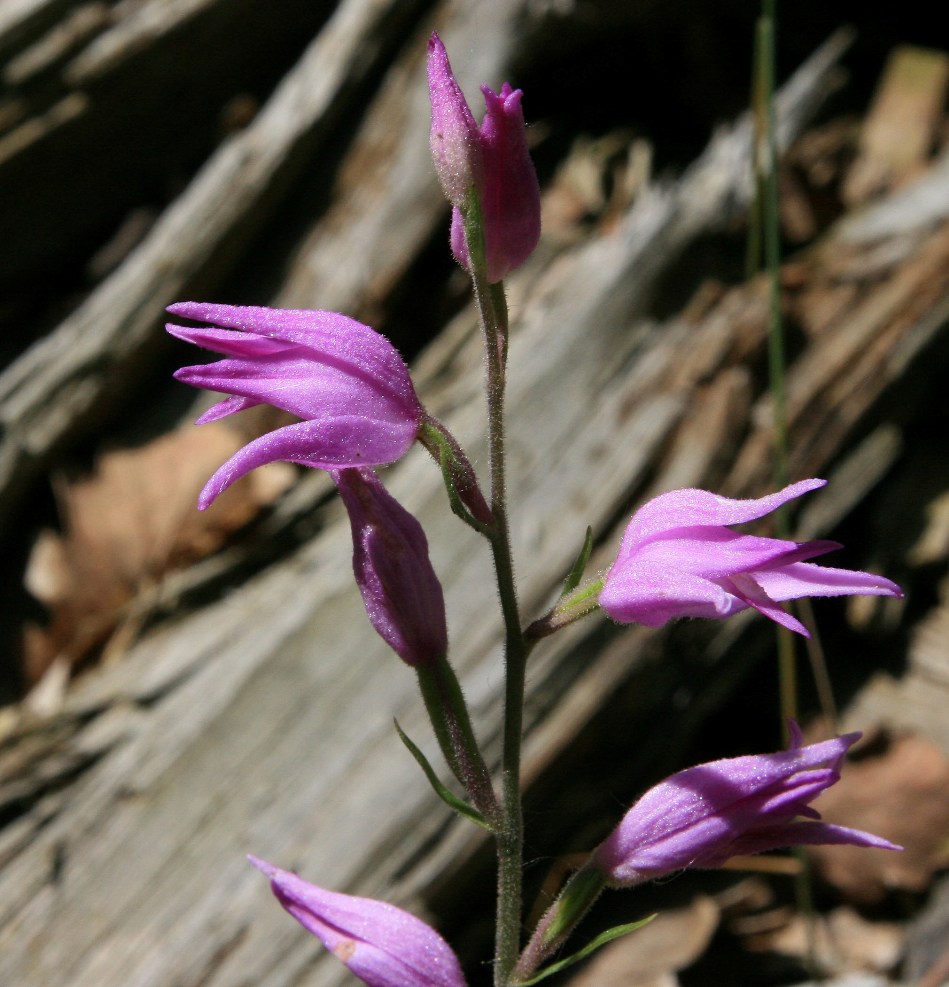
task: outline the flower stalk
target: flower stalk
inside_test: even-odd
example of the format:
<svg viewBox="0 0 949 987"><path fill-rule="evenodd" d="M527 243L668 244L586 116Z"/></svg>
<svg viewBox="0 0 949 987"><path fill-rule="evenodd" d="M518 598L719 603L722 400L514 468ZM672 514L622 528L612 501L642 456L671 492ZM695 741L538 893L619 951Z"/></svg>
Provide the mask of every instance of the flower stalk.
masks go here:
<svg viewBox="0 0 949 987"><path fill-rule="evenodd" d="M502 826L501 812L488 769L477 742L460 685L448 661L444 660L430 667L417 667L420 691L441 750L454 775L463 786L473 804L495 830Z"/></svg>
<svg viewBox="0 0 949 987"><path fill-rule="evenodd" d="M426 416L423 421L418 440L430 453L441 468L451 507L456 515L480 534L488 537L495 521L481 490L473 468L457 441L444 425L432 416Z"/></svg>
<svg viewBox="0 0 949 987"><path fill-rule="evenodd" d="M501 775L501 826L496 836L498 864L495 987L507 987L519 953L522 896L523 819L520 786L520 770L525 674L529 647L521 628L507 515L504 440L504 408L507 337L507 311L502 292L487 283L482 216L477 193L472 189L465 210L465 236L468 246L474 294L485 345L486 396L487 400L491 511L495 524L489 535L505 631L505 685Z"/></svg>

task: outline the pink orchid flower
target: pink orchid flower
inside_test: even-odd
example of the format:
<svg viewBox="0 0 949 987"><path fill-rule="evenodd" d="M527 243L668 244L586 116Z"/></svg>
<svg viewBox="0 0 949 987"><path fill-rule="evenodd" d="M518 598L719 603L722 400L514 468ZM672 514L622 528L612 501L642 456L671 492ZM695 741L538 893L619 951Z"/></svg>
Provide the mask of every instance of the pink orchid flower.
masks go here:
<svg viewBox="0 0 949 987"><path fill-rule="evenodd" d="M594 852L592 864L612 886L628 887L685 868L718 868L733 856L754 854L785 847L814 844L846 844L887 849L902 849L886 840L862 831L820 822L820 814L809 805L822 791L839 781L839 767L847 751L861 736L855 733L804 747L798 726L792 722L792 741L789 751L712 761L678 772L649 790L626 814L619 825Z"/></svg>
<svg viewBox="0 0 949 987"><path fill-rule="evenodd" d="M169 334L225 356L221 361L181 368L174 377L193 386L230 394L198 419L198 425L265 402L304 419L266 434L246 445L214 474L200 494L199 507L204 509L226 488L257 466L281 460L324 469L377 466L393 462L405 454L418 436L424 413L402 358L388 340L367 326L338 313L315 310L293 310L183 302L168 308L173 316L210 324L199 329L167 324Z"/></svg>
<svg viewBox="0 0 949 987"><path fill-rule="evenodd" d="M784 626L808 637L807 629L777 603L808 596L873 595L903 596L899 587L888 579L871 573L813 565L807 560L842 547L831 541L796 542L741 534L727 527L761 518L791 500L825 485L825 480L808 479L759 499L735 500L697 489L685 489L662 494L641 507L628 523L618 555L606 577L598 600L603 610L616 621L658 627L678 617L723 618L751 607Z"/></svg>

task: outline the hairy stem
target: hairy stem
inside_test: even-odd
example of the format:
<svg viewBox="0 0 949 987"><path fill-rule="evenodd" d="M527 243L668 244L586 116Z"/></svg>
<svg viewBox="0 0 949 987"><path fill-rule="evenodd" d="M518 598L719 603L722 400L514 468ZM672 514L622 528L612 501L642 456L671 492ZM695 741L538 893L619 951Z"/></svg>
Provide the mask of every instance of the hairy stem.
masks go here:
<svg viewBox="0 0 949 987"><path fill-rule="evenodd" d="M474 194L466 214L465 229L475 298L485 342L486 391L488 422L490 486L490 507L494 523L490 540L505 631L505 688L501 783L501 826L496 835L498 859L496 952L494 980L496 987L509 987L520 949L522 888L523 822L520 786L520 769L526 660L530 649L521 629L508 524L505 477L504 430L504 403L508 326L507 311L502 284L487 284L480 206Z"/></svg>

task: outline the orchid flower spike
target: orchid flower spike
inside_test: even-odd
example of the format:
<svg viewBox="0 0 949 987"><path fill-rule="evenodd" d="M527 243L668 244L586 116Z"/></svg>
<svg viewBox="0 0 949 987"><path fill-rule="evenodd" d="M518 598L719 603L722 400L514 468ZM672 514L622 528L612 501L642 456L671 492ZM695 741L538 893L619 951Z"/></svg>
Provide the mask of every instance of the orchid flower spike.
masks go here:
<svg viewBox="0 0 949 987"><path fill-rule="evenodd" d="M432 665L446 656L448 645L445 607L442 588L429 559L427 539L419 522L389 494L371 469L350 469L331 472L350 517L354 549L353 562L354 573L371 622L380 635L407 664L414 667Z"/></svg>
<svg viewBox="0 0 949 987"><path fill-rule="evenodd" d="M605 578L598 604L617 622L659 627L678 617L723 618L751 607L778 623L807 637L808 630L776 602L811 596L870 595L903 596L899 587L888 579L871 573L819 566L805 561L842 547L833 541L797 542L740 534L727 527L761 518L791 500L825 485L825 480L809 479L791 485L778 492L758 499L734 500L696 489L685 489L662 494L639 508L627 526L617 558Z"/></svg>
<svg viewBox="0 0 949 987"><path fill-rule="evenodd" d="M430 926L403 910L381 901L332 892L310 884L294 874L280 869L251 855L249 861L269 878L274 895L287 912L339 959L361 980L370 987L467 987L457 956L448 945Z"/></svg>
<svg viewBox="0 0 949 987"><path fill-rule="evenodd" d="M338 313L315 310L291 310L185 302L167 308L173 316L210 324L199 329L167 324L169 334L224 355L218 362L181 368L174 376L187 384L231 395L197 419L199 425L265 402L296 415L304 421L282 427L247 444L213 475L198 498L202 510L233 482L258 466L280 460L328 470L389 464L404 455L418 436L425 415L403 360L390 342L367 326Z"/></svg>
<svg viewBox="0 0 949 987"><path fill-rule="evenodd" d="M528 151L520 92L505 82L497 94L485 85L481 86L487 111L479 128L452 71L446 50L434 32L429 42L428 74L432 112L430 144L436 171L446 196L453 206L451 245L457 261L467 269L471 269L462 213L472 188L477 192L482 210L488 283L500 282L508 273L523 264L536 247L540 236L540 193L536 174Z"/></svg>
<svg viewBox="0 0 949 987"><path fill-rule="evenodd" d="M592 864L612 886L627 887L685 868L718 868L733 856L753 854L785 847L818 844L848 844L886 849L903 849L886 840L862 831L820 822L820 814L809 805L816 796L839 780L839 767L847 751L860 737L859 732L803 747L799 728L793 722L791 749L773 754L745 756L709 762L678 772L648 791L626 814L619 825L593 853Z"/></svg>

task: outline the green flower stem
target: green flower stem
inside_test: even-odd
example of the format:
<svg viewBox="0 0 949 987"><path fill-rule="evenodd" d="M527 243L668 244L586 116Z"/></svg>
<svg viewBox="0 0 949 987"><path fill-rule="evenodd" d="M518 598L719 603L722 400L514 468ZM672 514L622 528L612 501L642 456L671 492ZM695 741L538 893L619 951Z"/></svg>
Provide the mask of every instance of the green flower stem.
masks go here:
<svg viewBox="0 0 949 987"><path fill-rule="evenodd" d="M756 26L755 48L756 64L754 104L757 136L756 184L761 205L760 220L763 257L769 282L769 321L768 346L769 385L772 401L774 441L774 483L779 490L788 484L788 435L785 382L785 346L781 306L780 255L780 234L775 107L775 32L776 10L775 0L763 0L762 11ZM798 717L798 684L792 635L787 629L777 628L780 709L783 724ZM789 532L787 512L783 506L775 514L776 532L779 537L787 539Z"/></svg>
<svg viewBox="0 0 949 987"><path fill-rule="evenodd" d="M495 525L489 535L505 629L505 695L501 779L501 826L496 835L498 862L498 896L494 982L497 987L510 987L520 948L522 894L523 819L520 786L520 769L526 660L531 647L522 633L516 592L506 504L503 412L508 329L507 310L502 286L487 284L482 216L476 192L472 188L465 210L465 233L474 292L486 349L486 393L488 412L490 506Z"/></svg>
<svg viewBox="0 0 949 987"><path fill-rule="evenodd" d="M501 813L489 772L478 746L460 685L447 658L429 667L417 667L417 672L421 692L440 747L454 775L464 787L472 803L495 830L501 825Z"/></svg>
<svg viewBox="0 0 949 987"><path fill-rule="evenodd" d="M776 488L781 490L789 481L789 442L785 377L785 343L781 304L781 258L776 115L775 109L777 0L762 0L761 14L756 25L755 46L755 113L758 149L756 173L757 198L759 202L759 251L763 256L769 284L769 316L768 349L769 384L773 409L774 451L773 475ZM795 650L792 633L785 627L777 627L777 634L780 713L786 741L788 737L788 720L798 718L798 683ZM802 911L808 918L809 954L814 967L813 917L814 913L810 873L805 865L796 879L796 896ZM776 514L776 534L787 539L789 528L786 510L783 506ZM807 860L798 848L796 855L800 861Z"/></svg>

